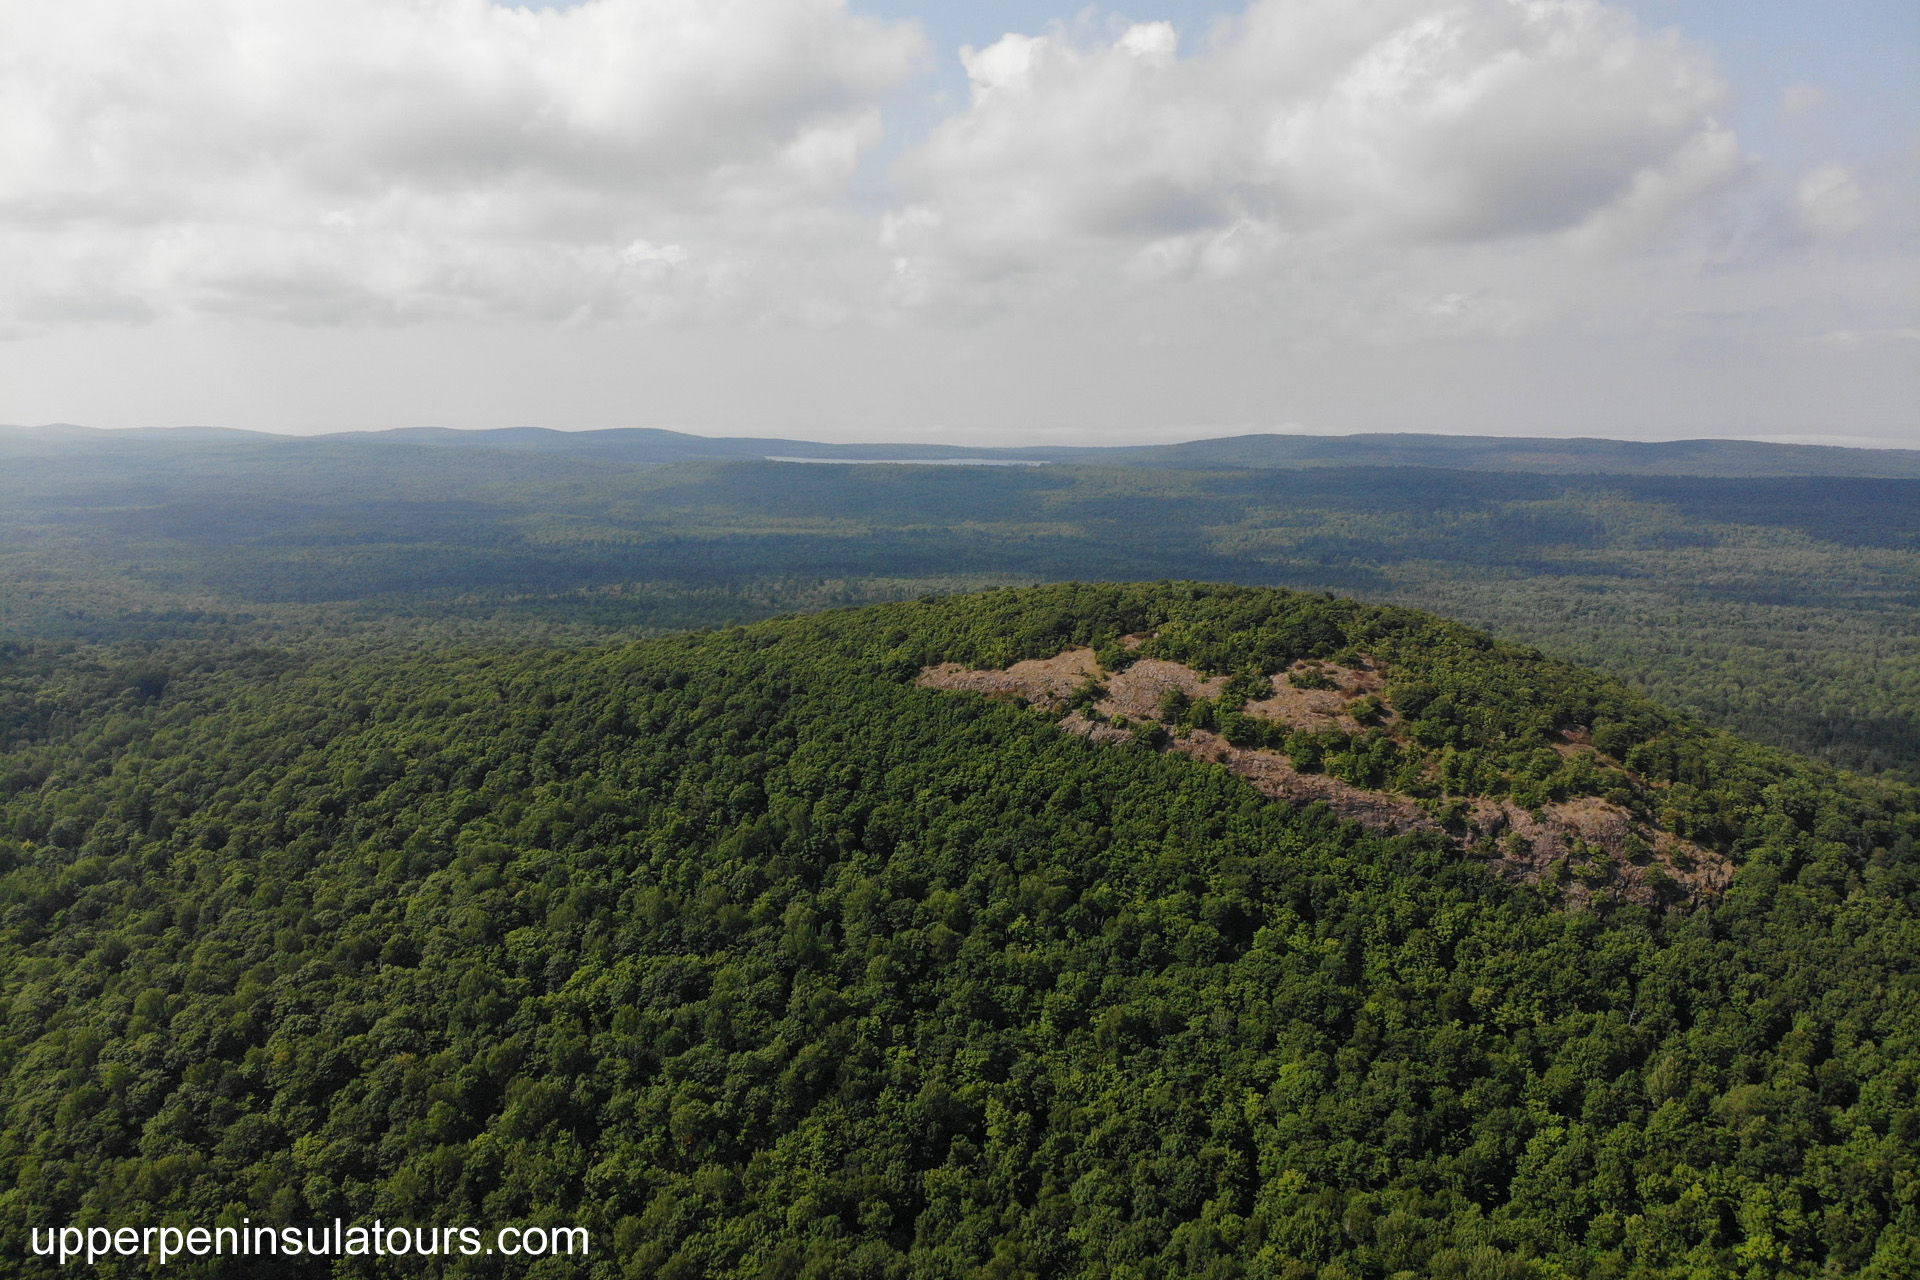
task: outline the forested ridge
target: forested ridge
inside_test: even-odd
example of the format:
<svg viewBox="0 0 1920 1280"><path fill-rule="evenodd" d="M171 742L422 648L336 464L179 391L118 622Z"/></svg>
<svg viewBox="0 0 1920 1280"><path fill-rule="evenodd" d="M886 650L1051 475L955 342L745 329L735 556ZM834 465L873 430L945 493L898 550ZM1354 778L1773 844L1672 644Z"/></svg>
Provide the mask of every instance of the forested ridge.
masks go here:
<svg viewBox="0 0 1920 1280"><path fill-rule="evenodd" d="M85 450L31 434L0 432L0 634L133 645L193 638L379 635L404 643L593 642L750 621L790 612L1037 581L1195 579L1320 589L1434 610L1608 671L1721 727L1851 769L1920 781L1920 480L1894 477L1527 474L1530 466L1629 461L1616 450L1526 446L1482 459L1515 472L1381 464L1191 470L1169 465L992 467L790 465L749 459L640 466L592 451L594 432L556 452L484 447L491 433L455 433L465 448L356 438L264 442L227 434L103 433ZM1437 437L1351 457L1469 462L1481 453Z"/></svg>
<svg viewBox="0 0 1920 1280"><path fill-rule="evenodd" d="M617 646L436 651L330 642L181 639L135 649L17 641L0 654L0 975L8 1018L0 1042L0 1253L20 1257L28 1223L345 1219L587 1224L596 1276L1672 1277L1911 1276L1920 1268L1920 929L1914 918L1920 803L1911 787L1839 773L1670 714L1618 682L1422 614L1300 592L1167 584L1017 589L832 612ZM1122 638L1250 687L1299 659L1373 661L1407 725L1398 766L1370 778L1440 812L1455 795L1621 795L1738 864L1726 893L1644 907L1506 880L1444 830L1391 837L1262 796L1217 766L1152 746L1074 738L1046 710L915 685L933 663L996 667L1085 645L1113 660ZM1378 734L1319 744L1317 768L1361 770ZM1597 744L1594 758L1552 749L1573 728Z"/></svg>

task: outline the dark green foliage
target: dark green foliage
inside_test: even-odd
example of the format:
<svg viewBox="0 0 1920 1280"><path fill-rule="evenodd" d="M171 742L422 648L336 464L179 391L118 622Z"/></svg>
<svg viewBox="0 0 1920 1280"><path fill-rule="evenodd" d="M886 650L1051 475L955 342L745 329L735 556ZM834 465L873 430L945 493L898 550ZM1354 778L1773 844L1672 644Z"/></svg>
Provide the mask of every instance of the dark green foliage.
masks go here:
<svg viewBox="0 0 1920 1280"><path fill-rule="evenodd" d="M1920 991L1914 793L1805 766L1662 712L1619 685L1429 617L1316 596L1175 584L1002 592L810 617L614 649L437 656L161 646L133 665L21 645L0 666L4 1131L0 1133L0 1250L19 1257L27 1223L385 1216L406 1222L577 1221L595 1231L591 1276L1064 1276L1481 1277L1908 1276L1920 1248ZM1727 898L1691 911L1559 910L1550 892L1505 884L1440 837L1385 838L1264 800L1220 769L1140 744L1097 745L1063 734L1042 713L911 684L924 662L995 664L1157 628L1148 649L1247 674L1242 697L1282 658L1369 653L1454 779L1579 792L1606 784L1539 759L1546 732L1581 723L1657 781L1658 801L1742 864ZM1381 734L1316 745L1328 770L1373 779L1398 767Z"/></svg>

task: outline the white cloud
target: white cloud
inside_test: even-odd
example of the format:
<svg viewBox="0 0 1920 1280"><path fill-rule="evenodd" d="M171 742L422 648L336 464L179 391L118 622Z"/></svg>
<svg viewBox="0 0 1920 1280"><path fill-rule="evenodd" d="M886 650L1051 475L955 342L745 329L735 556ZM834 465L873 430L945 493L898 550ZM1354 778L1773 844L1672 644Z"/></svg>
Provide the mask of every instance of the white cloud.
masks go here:
<svg viewBox="0 0 1920 1280"><path fill-rule="evenodd" d="M609 349L608 370L671 334L709 333L712 360L660 366L646 391L683 376L695 407L720 384L762 385L722 370L746 342L795 335L788 392L764 391L768 424L855 378L899 389L900 403L960 406L1043 381L1069 399L1143 376L1142 349L1197 361L1165 386L1220 397L1221 415L1272 415L1266 401L1283 353L1308 361L1286 385L1336 378L1341 351L1404 359L1562 342L1586 360L1596 344L1758 332L1824 356L1841 348L1808 335L1906 330L1914 323L1898 181L1870 156L1787 179L1749 159L1716 116L1725 90L1714 67L1674 36L1645 34L1623 10L1588 0L1263 0L1208 31L1087 16L960 53L972 93L882 170L883 119L924 61L917 28L855 15L856 0L589 0L566 10L522 11L479 0L0 0L0 332L17 386L27 342L134 329L222 332L332 324L398 344L433 330L452 347L489 325ZM979 325L968 378L942 383L945 356L918 364L872 356L888 343L951 343L951 320ZM1135 387L1114 412L1182 414ZM834 379L809 372L830 348L846 357ZM606 405L599 422L627 415L633 396ZM925 119L931 96L899 115Z"/></svg>
<svg viewBox="0 0 1920 1280"><path fill-rule="evenodd" d="M1825 346L1846 349L1854 349L1871 343L1904 342L1920 342L1920 327L1902 327L1867 331L1853 330L1833 330L1814 336L1810 341Z"/></svg>
<svg viewBox="0 0 1920 1280"><path fill-rule="evenodd" d="M1796 82L1788 86L1781 94L1781 107L1787 116L1795 118L1811 115L1826 105L1827 95L1819 87L1802 82Z"/></svg>
<svg viewBox="0 0 1920 1280"><path fill-rule="evenodd" d="M687 261L689 255L682 246L675 244L658 246L639 238L620 252L621 260L631 266L659 263L670 267L678 266Z"/></svg>
<svg viewBox="0 0 1920 1280"><path fill-rule="evenodd" d="M669 281L632 276L633 246L665 229L777 254L838 218L838 191L880 135L878 103L900 85L921 55L918 29L851 15L842 0L595 0L564 11L528 11L467 0L64 0L0 6L0 264L14 318L207 312L319 319L483 312L573 315L583 303L619 309L622 288L644 295ZM708 290L713 275L675 273L672 286ZM691 250L673 244L648 260L678 267Z"/></svg>
<svg viewBox="0 0 1920 1280"><path fill-rule="evenodd" d="M1713 116L1726 91L1711 66L1669 36L1647 37L1626 14L1587 0L1262 0L1183 61L1166 24L1137 25L1088 44L1057 28L1042 36L1015 35L962 56L973 87L969 109L939 125L902 167L917 202L940 219L922 226L921 248L989 273L1045 266L1070 245L1113 247L1134 279L1183 273L1240 275L1259 254L1326 251L1329 246L1406 246L1510 240L1570 231L1590 245L1635 241L1669 220L1739 169L1739 146Z"/></svg>
<svg viewBox="0 0 1920 1280"><path fill-rule="evenodd" d="M1823 238L1840 238L1859 230L1872 219L1871 203L1850 169L1840 164L1829 164L1806 174L1796 186L1797 211L1802 227L1815 236Z"/></svg>
<svg viewBox="0 0 1920 1280"><path fill-rule="evenodd" d="M1683 142L1659 164L1641 168L1621 191L1582 221L1572 232L1572 241L1582 247L1605 250L1642 246L1689 209L1699 207L1706 197L1727 185L1741 170L1745 162L1732 131L1710 122Z"/></svg>
<svg viewBox="0 0 1920 1280"><path fill-rule="evenodd" d="M1453 291L1445 294L1407 297L1404 302L1409 327L1422 331L1420 336L1435 335L1450 337L1503 337L1524 331L1539 319L1543 308L1537 303L1521 298L1492 295L1482 290L1471 292Z"/></svg>

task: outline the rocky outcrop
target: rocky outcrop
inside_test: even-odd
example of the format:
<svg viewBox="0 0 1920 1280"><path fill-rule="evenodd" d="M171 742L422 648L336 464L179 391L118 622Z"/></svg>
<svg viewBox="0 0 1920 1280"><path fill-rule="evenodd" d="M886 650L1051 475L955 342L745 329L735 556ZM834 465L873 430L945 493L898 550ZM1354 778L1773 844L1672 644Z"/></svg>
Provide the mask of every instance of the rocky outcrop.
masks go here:
<svg viewBox="0 0 1920 1280"><path fill-rule="evenodd" d="M1118 672L1103 672L1092 649L1078 647L1048 658L1018 662L1004 669L971 670L952 662L924 669L917 682L925 687L1014 699L1059 716L1063 730L1099 742L1127 742L1147 734L1165 749L1224 766L1266 796L1294 804L1323 804L1337 816L1387 834L1443 830L1431 807L1403 794L1364 788L1324 774L1300 772L1280 751L1235 746L1207 729L1176 729L1165 722L1173 694L1179 703L1220 696L1229 681L1165 659L1139 659ZM1555 889L1576 904L1602 896L1648 905L1721 893L1731 881L1734 866L1724 855L1676 836L1618 803L1590 795L1527 810L1501 798L1477 797L1462 814L1458 802L1444 811L1449 833L1507 878ZM1363 732L1362 716L1404 743L1380 673L1363 659L1356 666L1304 661L1273 678L1272 696L1245 704L1242 713L1296 730ZM1563 754L1594 752L1581 733L1573 730L1554 745Z"/></svg>
<svg viewBox="0 0 1920 1280"><path fill-rule="evenodd" d="M1622 805L1597 797L1578 797L1529 811L1493 798L1475 800L1469 828L1473 845L1493 857L1493 868L1512 879L1558 887L1570 900L1584 901L1601 894L1649 906L1669 899L1717 895L1730 884L1735 867L1725 855L1685 840L1641 818Z"/></svg>

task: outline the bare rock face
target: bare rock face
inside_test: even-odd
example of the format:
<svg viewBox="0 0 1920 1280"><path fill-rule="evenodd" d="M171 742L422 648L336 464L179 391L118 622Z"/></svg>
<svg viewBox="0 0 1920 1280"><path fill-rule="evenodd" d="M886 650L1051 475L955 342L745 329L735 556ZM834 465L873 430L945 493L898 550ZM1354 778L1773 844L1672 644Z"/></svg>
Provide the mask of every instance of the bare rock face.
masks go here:
<svg viewBox="0 0 1920 1280"><path fill-rule="evenodd" d="M1309 732L1334 729L1355 733L1363 728L1352 712L1353 702L1369 695L1379 695L1385 683L1377 671L1328 663L1303 661L1295 663L1283 676L1274 678L1275 692L1271 698L1247 703L1244 712L1248 715ZM1392 714L1383 701L1379 718L1383 723L1392 720Z"/></svg>
<svg viewBox="0 0 1920 1280"><path fill-rule="evenodd" d="M1106 677L1102 681L1108 692L1096 709L1109 716L1120 715L1136 720L1156 719L1167 695L1176 691L1190 699L1218 697L1227 682L1225 677L1206 678L1187 666L1163 660L1141 659L1123 670Z"/></svg>
<svg viewBox="0 0 1920 1280"><path fill-rule="evenodd" d="M1382 791L1369 790L1323 774L1303 774L1282 754L1267 750L1235 747L1210 731L1194 730L1185 739L1170 739L1169 746L1197 759L1216 761L1243 778L1264 795L1296 804L1324 803L1337 816L1389 834L1440 829L1434 819L1411 798Z"/></svg>
<svg viewBox="0 0 1920 1280"><path fill-rule="evenodd" d="M1004 669L971 670L953 662L925 668L916 682L924 687L1021 701L1059 717L1063 730L1104 744L1126 742L1153 728L1163 748L1223 766L1269 797L1297 804L1324 803L1335 815L1389 835L1443 829L1432 812L1411 796L1364 788L1324 774L1299 772L1284 753L1237 746L1204 729L1169 732L1161 717L1172 693L1188 701L1219 697L1229 680L1223 676L1208 677L1181 663L1144 658L1115 673L1102 671L1092 648L1076 648L1050 658L1020 661ZM1448 817L1449 829L1462 846L1485 856L1496 873L1517 881L1554 887L1575 905L1603 896L1647 905L1723 892L1735 869L1726 856L1676 836L1621 805L1598 797L1578 797L1529 811L1501 798L1482 797ZM1398 717L1382 695L1385 680L1364 658L1354 667L1304 660L1275 678L1273 696L1245 704L1244 714L1296 730L1362 732L1358 711L1404 744ZM1555 746L1564 755L1594 751L1577 729ZM1128 636L1122 642L1136 650L1144 637Z"/></svg>
<svg viewBox="0 0 1920 1280"><path fill-rule="evenodd" d="M1476 801L1472 809L1471 832L1498 851L1492 866L1501 873L1527 883L1558 885L1572 901L1585 901L1604 895L1650 906L1669 896L1694 897L1719 894L1731 883L1734 867L1725 855L1683 839L1640 818L1625 807L1598 797L1578 797L1529 811L1489 797Z"/></svg>
<svg viewBox="0 0 1920 1280"><path fill-rule="evenodd" d="M1092 648L1069 649L1052 658L1017 662L1002 670L970 670L955 662L924 669L917 682L924 687L976 692L996 697L1018 698L1055 713L1064 711L1074 691L1100 675Z"/></svg>

